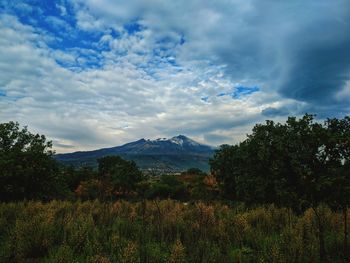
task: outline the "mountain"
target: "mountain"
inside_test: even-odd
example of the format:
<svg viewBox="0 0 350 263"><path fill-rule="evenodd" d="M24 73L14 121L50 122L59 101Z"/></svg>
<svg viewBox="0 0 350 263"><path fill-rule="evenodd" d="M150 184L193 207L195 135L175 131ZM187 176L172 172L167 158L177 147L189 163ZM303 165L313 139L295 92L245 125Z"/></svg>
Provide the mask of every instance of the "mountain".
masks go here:
<svg viewBox="0 0 350 263"><path fill-rule="evenodd" d="M76 166L97 166L97 159L109 155L118 155L128 160L133 160L141 169L158 172L179 172L193 167L201 169L205 171L209 171L209 158L213 155L215 148L207 145L201 144L183 135L179 135L169 139L161 138L154 140L150 140L142 139L119 146L89 151L83 151L71 153L55 155L55 158L59 161L66 164Z"/></svg>

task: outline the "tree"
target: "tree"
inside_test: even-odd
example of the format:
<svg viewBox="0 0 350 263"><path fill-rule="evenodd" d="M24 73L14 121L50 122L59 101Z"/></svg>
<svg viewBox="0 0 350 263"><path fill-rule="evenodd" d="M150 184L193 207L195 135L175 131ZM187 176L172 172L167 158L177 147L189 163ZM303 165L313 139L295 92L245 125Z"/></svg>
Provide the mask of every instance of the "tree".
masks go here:
<svg viewBox="0 0 350 263"><path fill-rule="evenodd" d="M97 179L97 172L92 169L94 168L90 167L80 167L76 168L72 166L67 166L61 165L60 168L60 173L61 175L64 179L70 191L74 192L81 183L81 182L93 179Z"/></svg>
<svg viewBox="0 0 350 263"><path fill-rule="evenodd" d="M250 203L273 203L291 207L299 212L307 208L312 208L316 216L316 222L318 227L320 262L326 259L324 236L324 221L322 203L335 204L342 208L344 215L344 251L347 251L347 214L350 198L350 178L349 173L350 151L350 118L346 117L342 120L330 119L323 123L314 122L314 115L305 114L302 118L289 117L285 124L275 123L267 120L265 124L256 124L252 133L246 140L235 146L223 146L215 153L214 157L210 162L212 172L216 177L225 195Z"/></svg>
<svg viewBox="0 0 350 263"><path fill-rule="evenodd" d="M191 199L198 200L211 200L215 199L218 195L218 187L217 182L215 177L211 175L202 174L195 177L194 181L190 184L189 190L191 198Z"/></svg>
<svg viewBox="0 0 350 263"><path fill-rule="evenodd" d="M223 195L226 197L234 199L237 193L236 190L236 179L239 173L240 173L239 169L240 157L239 152L241 147L237 145L235 146L226 145L222 145L214 154L214 156L209 161L211 172L216 178L218 182Z"/></svg>
<svg viewBox="0 0 350 263"><path fill-rule="evenodd" d="M89 179L91 180L81 181L80 183L76 189L75 192L77 196L83 200L105 199L110 193L109 189L108 189L103 185L101 181L94 179Z"/></svg>
<svg viewBox="0 0 350 263"><path fill-rule="evenodd" d="M132 191L136 190L137 185L143 178L141 171L137 167L135 162L131 161L125 160L118 156L106 156L98 160L98 168L100 176L102 181L107 184L111 184L114 192L120 194L125 195L123 194L128 194Z"/></svg>
<svg viewBox="0 0 350 263"><path fill-rule="evenodd" d="M240 149L239 153L240 157L240 169L241 171L238 180L238 186L237 186L241 200L250 203L280 203L283 199L279 196L278 183L280 180L280 163L279 161L280 153L282 139L281 138L284 132L284 127L280 124L267 120L265 125L261 124L255 125L253 132L244 142L240 144Z"/></svg>
<svg viewBox="0 0 350 263"><path fill-rule="evenodd" d="M185 184L177 179L174 175L162 175L159 181L153 183L150 188L147 194L148 198L164 198L162 199L169 198L183 200L187 199L188 195Z"/></svg>
<svg viewBox="0 0 350 263"><path fill-rule="evenodd" d="M52 157L54 151L51 151L52 143L46 140L45 135L33 134L28 131L27 127L21 128L17 122L0 123L0 200L7 201L29 199L38 199L47 200L56 197L64 197L67 190L64 184L64 180L58 176L58 166L56 162Z"/></svg>
<svg viewBox="0 0 350 263"><path fill-rule="evenodd" d="M327 128L331 135L332 153L332 159L338 159L339 166L334 167L333 188L332 194L329 195L329 203L334 207L338 208L343 212L344 226L344 257L348 262L350 257L348 243L348 210L350 202L350 117L346 117L340 120L335 118L326 120L325 124Z"/></svg>
<svg viewBox="0 0 350 263"><path fill-rule="evenodd" d="M181 173L181 175L195 175L204 176L207 174L200 169L198 168L190 168L188 169L184 172Z"/></svg>

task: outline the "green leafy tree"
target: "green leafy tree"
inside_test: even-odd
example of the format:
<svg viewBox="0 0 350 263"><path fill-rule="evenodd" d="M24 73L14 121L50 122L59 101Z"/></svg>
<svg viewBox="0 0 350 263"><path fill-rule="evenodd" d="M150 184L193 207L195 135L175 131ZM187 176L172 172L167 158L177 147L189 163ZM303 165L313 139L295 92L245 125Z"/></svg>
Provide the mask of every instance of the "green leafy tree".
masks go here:
<svg viewBox="0 0 350 263"><path fill-rule="evenodd" d="M332 159L337 160L340 165L333 167L333 176L332 178L334 187L329 195L329 202L332 206L337 208L341 210L343 214L344 224L344 257L348 262L350 259L348 240L348 210L350 202L350 117L346 117L340 120L335 118L331 119L327 119L326 123L327 129L331 135L331 139L330 143L332 146Z"/></svg>
<svg viewBox="0 0 350 263"><path fill-rule="evenodd" d="M51 151L52 143L47 141L44 135L34 134L30 133L26 127L21 128L17 122L0 123L0 199L4 201L20 200L25 199L39 199L46 200L58 197L63 198L67 190L65 186L63 178L59 176L57 162L52 158L53 152Z"/></svg>
<svg viewBox="0 0 350 263"><path fill-rule="evenodd" d="M300 212L309 207L313 209L316 216L316 222L318 226L320 261L324 261L326 257L324 234L324 203L330 204L335 202L344 212L344 251L347 251L347 211L349 203L349 168L348 163L350 159L350 122L348 117L341 120L331 119L322 124L315 122L313 115L306 114L301 118L289 117L285 124L275 123L267 120L265 124L259 124L254 127L251 135L243 142L234 146L223 146L215 153L214 158L210 161L212 173L216 176L218 181L226 196L230 196L249 203L273 203L291 207Z"/></svg>
<svg viewBox="0 0 350 263"><path fill-rule="evenodd" d="M237 177L240 173L239 169L240 167L240 158L241 158L239 154L240 148L238 145L234 146L226 145L222 145L215 153L212 159L209 160L210 165L211 169L211 173L216 177L223 195L228 198L236 198L237 193L236 190L236 181Z"/></svg>
<svg viewBox="0 0 350 263"><path fill-rule="evenodd" d="M238 186L239 195L243 201L254 203L272 203L281 200L278 191L277 183L279 180L279 175L278 162L280 155L279 149L280 149L281 134L283 134L283 126L267 120L265 125L259 124L253 128L253 132L240 146L239 156L240 160L239 167L242 172L239 173Z"/></svg>
<svg viewBox="0 0 350 263"><path fill-rule="evenodd" d="M187 199L188 195L185 184L177 179L175 176L171 175L162 175L159 181L154 182L151 186L147 194L149 198L163 198L161 199L169 198L181 200L183 200Z"/></svg>
<svg viewBox="0 0 350 263"><path fill-rule="evenodd" d="M111 184L112 188L113 188L114 192L124 195L136 190L139 182L143 180L143 176L141 172L137 167L135 162L131 161L125 160L118 156L106 156L98 160L98 169L101 179L104 183Z"/></svg>
<svg viewBox="0 0 350 263"><path fill-rule="evenodd" d="M104 185L103 185L101 181L96 179L91 179L89 180L81 181L77 188L76 187L75 193L77 197L83 200L90 200L99 199L101 200L106 199L111 196L111 189L109 189Z"/></svg>
<svg viewBox="0 0 350 263"><path fill-rule="evenodd" d="M204 176L207 174L200 169L198 168L190 168L188 169L184 172L180 173L183 175L195 175Z"/></svg>
<svg viewBox="0 0 350 263"><path fill-rule="evenodd" d="M74 192L81 183L83 181L85 181L93 179L98 179L97 176L97 172L92 169L94 168L90 167L83 167L75 168L72 166L67 166L61 165L60 170L60 174L61 174L70 190L70 191Z"/></svg>

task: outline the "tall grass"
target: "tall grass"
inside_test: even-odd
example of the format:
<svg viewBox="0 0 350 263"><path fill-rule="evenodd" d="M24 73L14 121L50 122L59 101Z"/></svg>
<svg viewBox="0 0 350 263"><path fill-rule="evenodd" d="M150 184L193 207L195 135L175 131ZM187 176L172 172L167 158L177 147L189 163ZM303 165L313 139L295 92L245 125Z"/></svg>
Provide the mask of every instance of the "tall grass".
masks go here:
<svg viewBox="0 0 350 263"><path fill-rule="evenodd" d="M118 201L114 203L102 203L98 201L78 202L53 201L49 203L29 202L0 204L0 262L92 262L96 263L123 262L150 262L154 263L169 262L177 263L192 262L318 262L318 242L317 227L313 210L308 210L298 217L290 209L267 206L248 209L241 207L231 207L217 203L207 204L200 202L189 204L168 200L162 201L148 201L133 203L125 201ZM341 214L325 209L325 235L327 256L330 262L342 262L343 222Z"/></svg>

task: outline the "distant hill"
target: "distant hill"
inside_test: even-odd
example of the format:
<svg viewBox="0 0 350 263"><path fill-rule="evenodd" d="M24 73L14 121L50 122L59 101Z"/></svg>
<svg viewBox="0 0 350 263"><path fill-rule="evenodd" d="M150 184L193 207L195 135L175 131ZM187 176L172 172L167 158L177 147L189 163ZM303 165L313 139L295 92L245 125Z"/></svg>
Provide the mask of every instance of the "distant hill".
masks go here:
<svg viewBox="0 0 350 263"><path fill-rule="evenodd" d="M134 160L141 169L156 172L180 172L192 167L200 169L207 172L209 169L208 159L213 155L215 148L207 145L201 144L183 135L179 135L169 139L161 138L154 140L150 140L142 139L119 146L89 151L83 151L71 153L54 155L57 160L69 165L78 166L91 166L95 167L97 164L97 159L109 155L118 155L129 160Z"/></svg>

